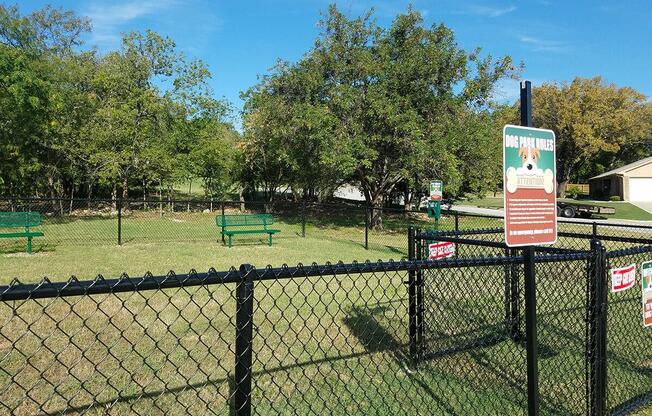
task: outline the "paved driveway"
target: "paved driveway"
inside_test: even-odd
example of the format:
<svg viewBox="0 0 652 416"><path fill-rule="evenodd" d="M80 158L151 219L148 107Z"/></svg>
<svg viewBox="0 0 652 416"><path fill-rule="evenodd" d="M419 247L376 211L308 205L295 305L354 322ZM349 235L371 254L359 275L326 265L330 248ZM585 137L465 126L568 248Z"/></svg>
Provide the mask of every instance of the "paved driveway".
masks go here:
<svg viewBox="0 0 652 416"><path fill-rule="evenodd" d="M589 224L595 222L604 225L637 225L648 226L652 225L652 221L625 220L623 219L611 219L607 220L603 219L566 218L565 218L559 218L560 221L566 222L587 223ZM498 209L482 208L464 205L452 205L450 209L462 212L485 215L500 217L504 217L504 212L502 208ZM647 202L647 208L640 207L652 213L652 203ZM639 206L638 203L635 205Z"/></svg>
<svg viewBox="0 0 652 416"><path fill-rule="evenodd" d="M652 213L652 201L630 201L630 203L648 212Z"/></svg>

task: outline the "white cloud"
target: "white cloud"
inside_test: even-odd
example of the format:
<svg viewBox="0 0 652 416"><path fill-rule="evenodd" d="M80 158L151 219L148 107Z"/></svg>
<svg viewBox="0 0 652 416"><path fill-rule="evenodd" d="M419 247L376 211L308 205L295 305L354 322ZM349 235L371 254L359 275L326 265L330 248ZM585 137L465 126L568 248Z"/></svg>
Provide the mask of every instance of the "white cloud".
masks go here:
<svg viewBox="0 0 652 416"><path fill-rule="evenodd" d="M518 8L515 6L502 7L498 7L479 5L474 5L470 7L470 12L477 15L494 18L499 17L512 12Z"/></svg>
<svg viewBox="0 0 652 416"><path fill-rule="evenodd" d="M539 52L549 52L560 53L568 51L569 47L567 43L559 41L548 40L542 39L536 37L524 35L520 35L518 38L520 42L529 45L532 49L532 51Z"/></svg>
<svg viewBox="0 0 652 416"><path fill-rule="evenodd" d="M173 7L178 4L178 0L147 0L143 1L133 0L117 4L106 5L101 3L92 5L84 14L90 18L92 22L93 28L91 39L91 43L100 47L115 47L120 39L120 30L122 25L129 22Z"/></svg>

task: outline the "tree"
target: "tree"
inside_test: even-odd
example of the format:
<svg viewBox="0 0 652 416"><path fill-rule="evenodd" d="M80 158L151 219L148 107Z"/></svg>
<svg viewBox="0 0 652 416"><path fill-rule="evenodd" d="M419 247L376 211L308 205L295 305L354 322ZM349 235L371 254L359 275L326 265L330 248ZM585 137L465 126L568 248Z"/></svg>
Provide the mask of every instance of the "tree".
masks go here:
<svg viewBox="0 0 652 416"><path fill-rule="evenodd" d="M570 180L585 181L590 177L630 161L628 158L637 158L649 151L647 144L652 139L652 113L644 95L631 88L605 84L601 77L585 78L577 77L570 83L547 83L533 90L533 124L537 127L552 129L556 135L557 172L558 190L560 196L564 196L566 185Z"/></svg>
<svg viewBox="0 0 652 416"><path fill-rule="evenodd" d="M451 192L479 188L482 167L467 180L465 165L495 157L471 138L470 134L483 132L482 142L492 136L476 125L489 117L490 94L496 82L516 70L507 56L495 61L490 56L482 58L478 49L468 53L457 45L453 32L442 24L424 27L421 15L410 8L385 29L376 24L370 12L356 19L349 19L332 6L320 25L322 31L313 48L304 58L287 70L275 73L249 97L245 138L248 143L262 142L267 145L265 163L277 163L273 170L261 170L261 176L278 184L285 180L286 172L296 160L300 170L309 165L305 161L287 156L305 147L301 139L301 119L296 116L296 108L306 115L313 108L319 122L311 120L310 125L319 126L322 135L313 135L315 145L308 154L322 166L334 168L340 179L359 182L369 206L380 209L398 184L421 187L427 177L443 179ZM373 210L372 227L382 228L381 210ZM310 80L308 87L292 88L292 79Z"/></svg>

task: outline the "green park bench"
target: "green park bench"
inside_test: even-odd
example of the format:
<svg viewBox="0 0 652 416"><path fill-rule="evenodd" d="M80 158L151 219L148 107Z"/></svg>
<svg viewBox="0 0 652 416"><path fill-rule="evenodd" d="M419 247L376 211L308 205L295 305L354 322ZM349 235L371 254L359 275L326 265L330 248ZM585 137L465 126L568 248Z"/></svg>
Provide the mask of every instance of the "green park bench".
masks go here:
<svg viewBox="0 0 652 416"><path fill-rule="evenodd" d="M41 226L41 216L39 212L0 212L0 229L19 228L24 228L24 231L8 232L0 231L0 238L14 238L27 237L28 241L27 248L27 253L31 255L32 249L32 238L37 237L44 236L43 232L30 231L30 227Z"/></svg>
<svg viewBox="0 0 652 416"><path fill-rule="evenodd" d="M275 222L274 217L270 214L229 214L227 215L217 215L216 220L217 226L221 228L222 236L228 236L228 247L232 247L232 236L240 234L269 234L269 246L272 246L272 235L281 231L280 230L267 228Z"/></svg>

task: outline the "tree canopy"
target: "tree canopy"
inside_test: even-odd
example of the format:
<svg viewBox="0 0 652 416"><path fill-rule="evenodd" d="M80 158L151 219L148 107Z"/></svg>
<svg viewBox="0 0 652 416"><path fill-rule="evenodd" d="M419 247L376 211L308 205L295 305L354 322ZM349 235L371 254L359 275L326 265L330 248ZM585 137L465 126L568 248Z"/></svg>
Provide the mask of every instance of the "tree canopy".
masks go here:
<svg viewBox="0 0 652 416"><path fill-rule="evenodd" d="M589 178L619 166L632 162L650 154L649 144L652 140L652 106L644 95L631 88L606 84L601 77L589 78L577 78L569 83L547 83L533 89L533 124L537 127L552 129L556 135L557 155L558 189L562 192L569 181L586 182Z"/></svg>
<svg viewBox="0 0 652 416"><path fill-rule="evenodd" d="M265 189L272 191L282 183L288 183L294 191L308 196L318 190L328 193L337 185L347 181L358 183L369 205L380 208L394 192L402 188L406 196L423 191L429 178L443 178L448 194L452 196L465 192L481 192L495 185L496 171L495 152L498 148L495 139L496 129L490 99L495 83L518 71L508 56L496 60L489 56L482 56L479 49L467 52L458 45L453 32L443 24L426 27L420 14L410 8L395 18L390 27L384 28L376 23L371 12L361 17L350 19L332 5L320 23L321 32L312 49L295 64L279 63L272 73L245 94L245 150L252 165L251 181L264 183ZM373 226L381 227L381 216L373 216Z"/></svg>
<svg viewBox="0 0 652 416"><path fill-rule="evenodd" d="M17 7L0 6L0 117L6 121L0 124L0 192L11 195L73 196L83 189L89 198L94 193L128 196L130 188L139 187L146 197L152 184L170 189L176 183L197 178L203 180L209 193L222 195L231 182L224 179L233 152L223 151L222 160L216 162L215 149L231 149L238 135L228 121L229 104L215 98L207 83L211 75L203 61L186 59L178 50L173 40L149 30L124 34L120 49L103 54L82 48L81 35L90 30L90 23L70 12L46 7L23 17ZM213 173L219 167L220 174Z"/></svg>

